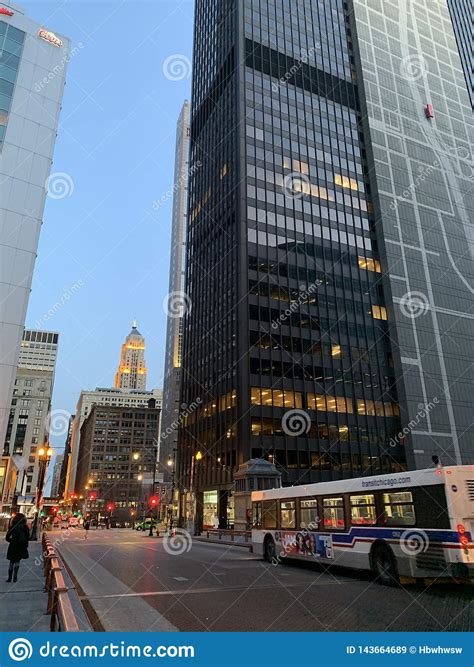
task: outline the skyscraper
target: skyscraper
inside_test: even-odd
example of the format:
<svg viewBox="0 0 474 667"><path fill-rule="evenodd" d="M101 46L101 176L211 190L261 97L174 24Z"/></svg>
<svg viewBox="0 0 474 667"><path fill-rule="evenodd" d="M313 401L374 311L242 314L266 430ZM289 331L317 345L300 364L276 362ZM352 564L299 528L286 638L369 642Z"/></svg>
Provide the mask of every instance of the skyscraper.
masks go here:
<svg viewBox="0 0 474 667"><path fill-rule="evenodd" d="M0 15L0 259L0 443L4 441L18 358L18 350L22 337L46 195L58 125L70 44L67 38L55 34L26 16L19 7L5 0Z"/></svg>
<svg viewBox="0 0 474 667"><path fill-rule="evenodd" d="M160 448L160 462L165 465L176 447L179 418L183 315L182 311L186 305L184 294L185 246L186 231L189 146L189 117L190 107L189 102L185 100L177 125L174 183L173 213L172 217L168 312L163 400L162 422ZM178 312L170 307L175 300L178 302Z"/></svg>
<svg viewBox="0 0 474 667"><path fill-rule="evenodd" d="M50 414L59 338L58 333L45 331L25 330L21 344L6 435L3 448L3 455L13 457L19 472L17 483L17 493L25 504L32 504L35 498L39 467L37 451L49 436L51 418Z"/></svg>
<svg viewBox="0 0 474 667"><path fill-rule="evenodd" d="M94 502L89 504L90 510L103 508L105 502L112 501L119 506L128 506L132 503L140 504L144 499L144 485L152 486L157 457L157 448L160 424L160 408L155 406L155 401L151 399L150 406L138 408L94 405L91 410L81 429L79 462L77 468L76 491L84 495L88 488L94 492Z"/></svg>
<svg viewBox="0 0 474 667"><path fill-rule="evenodd" d="M64 455L57 455L55 459L52 477L51 486L51 491L50 493L51 497L56 498L60 497L61 472L63 464L64 459Z"/></svg>
<svg viewBox="0 0 474 667"><path fill-rule="evenodd" d="M130 333L122 346L119 366L115 378L115 388L126 389L136 389L146 391L146 380L147 370L144 356L145 346L145 340L138 330L136 321L134 322Z"/></svg>
<svg viewBox="0 0 474 667"><path fill-rule="evenodd" d="M467 86L472 106L474 107L474 38L473 33L474 11L474 0L447 0L451 15L454 31L458 46Z"/></svg>
<svg viewBox="0 0 474 667"><path fill-rule="evenodd" d="M188 416L179 436L179 479L185 493L182 512L196 491L202 518L212 506L232 520L232 478L235 467L251 457L268 457L282 470L284 484L343 478L431 465L434 455L449 463L474 461L467 390L472 362L465 353L468 329L472 327L471 256L465 252L472 240L472 190L466 165L471 115L445 0L401 4L383 0L373 8L361 1L198 0L196 6L190 158L190 174L197 161L203 165L190 176L186 284L191 307L185 317L183 357L183 401L189 404L201 397L203 404Z"/></svg>
<svg viewBox="0 0 474 667"><path fill-rule="evenodd" d="M76 475L79 462L79 449L82 426L89 415L94 405L108 407L147 407L152 398L155 402L156 408L162 409L162 392L159 388L151 391L116 389L112 388L98 388L91 391L82 391L78 400L76 408L76 413L72 419L66 443L65 453L67 457L67 468L64 478L64 491L66 496L70 496L76 489Z"/></svg>

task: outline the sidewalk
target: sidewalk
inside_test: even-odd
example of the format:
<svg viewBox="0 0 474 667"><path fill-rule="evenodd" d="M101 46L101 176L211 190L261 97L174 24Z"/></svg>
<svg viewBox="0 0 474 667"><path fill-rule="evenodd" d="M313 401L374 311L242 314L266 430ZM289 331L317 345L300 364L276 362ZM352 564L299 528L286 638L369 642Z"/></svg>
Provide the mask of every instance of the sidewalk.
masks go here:
<svg viewBox="0 0 474 667"><path fill-rule="evenodd" d="M17 583L6 583L8 571L8 562L6 558L8 544L5 540L5 533L0 533L0 632L15 631L50 631L50 615L46 612L47 606L47 595L44 589L45 583L42 556L42 546L41 541L29 542L29 559L21 561ZM91 627L69 574L64 567L63 572L65 584L69 590L69 596L80 631L90 631Z"/></svg>
<svg viewBox="0 0 474 667"><path fill-rule="evenodd" d="M47 596L44 590L44 583L43 568L41 562L41 542L31 542L29 546L30 559L21 561L17 583L6 583L8 571L8 563L6 556L8 545L5 541L5 533L0 533L0 631L49 631L50 616L46 614Z"/></svg>

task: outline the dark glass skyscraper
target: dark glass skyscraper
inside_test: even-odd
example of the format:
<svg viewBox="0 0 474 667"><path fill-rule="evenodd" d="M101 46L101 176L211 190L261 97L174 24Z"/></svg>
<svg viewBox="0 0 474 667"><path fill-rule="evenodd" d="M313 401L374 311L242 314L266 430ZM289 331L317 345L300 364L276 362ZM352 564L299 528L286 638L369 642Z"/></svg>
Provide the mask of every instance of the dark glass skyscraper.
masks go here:
<svg viewBox="0 0 474 667"><path fill-rule="evenodd" d="M185 319L183 361L183 403L202 402L186 419L179 438L179 481L193 503L195 493L204 524L210 524L214 515L232 520L232 479L236 466L253 457L269 458L281 469L285 485L403 470L428 463L442 452L450 462L460 457L460 435L454 445L452 423L459 419L459 432L469 425L464 405L453 418L454 407L444 385L434 391L439 375L449 384L455 364L448 371L441 342L432 350L430 321L439 307L426 283L426 262L430 262L431 245L444 244L437 235L421 240L415 217L427 218L413 201L444 183L444 164L432 163L424 145L416 149L416 125L434 128L437 121L448 136L441 114L446 112L438 91L419 93L414 69L426 77L417 40L395 28L394 3L382 0L380 12L368 10L363 1L323 0L197 0L196 15L190 165L202 164L191 176L189 192L187 290L192 306ZM403 123L393 110L399 93L404 92L402 112L414 115L405 140L383 122ZM459 294L459 312L467 312L463 282L448 274L444 291ZM403 274L411 262L395 243L418 248L418 276ZM431 0L433 30L449 20L447 7ZM433 373L433 383L416 384L413 371L423 372L423 345L427 345L426 374ZM469 234L462 217L445 232L454 239ZM391 243L390 235L406 221L412 236ZM383 166L377 148L381 141L394 164ZM407 330L417 331L418 358L410 346ZM450 163L447 190L453 193L460 184L453 181L454 166ZM375 82L382 92L377 101L365 99ZM387 208L381 196L389 184L395 188ZM464 321L453 335L458 345L464 334ZM429 177L404 171L415 168L428 169ZM449 251L458 270L457 253L457 245ZM440 121L426 118L435 106ZM382 48L392 60L386 72ZM426 57L439 62L433 46ZM399 46L407 39L408 60ZM374 57L382 62L380 70L369 63ZM379 22L381 33L368 31Z"/></svg>
<svg viewBox="0 0 474 667"><path fill-rule="evenodd" d="M472 106L474 107L474 37L473 33L474 15L474 0L448 0L448 4L450 11L459 51Z"/></svg>

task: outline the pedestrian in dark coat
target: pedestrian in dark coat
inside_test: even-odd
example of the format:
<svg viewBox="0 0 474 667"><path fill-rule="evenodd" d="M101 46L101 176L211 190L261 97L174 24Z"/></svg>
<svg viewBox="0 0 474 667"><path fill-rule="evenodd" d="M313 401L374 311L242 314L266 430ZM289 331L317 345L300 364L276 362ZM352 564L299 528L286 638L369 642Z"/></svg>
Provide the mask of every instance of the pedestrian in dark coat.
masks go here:
<svg viewBox="0 0 474 667"><path fill-rule="evenodd" d="M7 558L9 561L9 567L7 583L11 582L13 577L13 582L17 582L18 572L21 559L29 559L28 546L30 535L25 516L21 513L17 513L14 517L8 530L5 538L9 545L7 553Z"/></svg>

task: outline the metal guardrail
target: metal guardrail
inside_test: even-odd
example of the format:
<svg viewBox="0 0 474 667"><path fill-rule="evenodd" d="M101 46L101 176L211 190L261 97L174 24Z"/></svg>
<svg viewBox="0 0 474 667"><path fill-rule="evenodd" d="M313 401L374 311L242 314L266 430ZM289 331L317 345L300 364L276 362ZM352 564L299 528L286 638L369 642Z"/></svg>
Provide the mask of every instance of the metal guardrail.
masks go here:
<svg viewBox="0 0 474 667"><path fill-rule="evenodd" d="M65 583L62 568L56 552L48 536L43 532L42 540L44 564L45 585L45 589L48 595L47 612L51 617L50 628L50 632L77 632L81 631L78 624L71 602L68 592L68 588Z"/></svg>
<svg viewBox="0 0 474 667"><path fill-rule="evenodd" d="M249 542L251 538L251 531L246 531L224 529L207 529L205 532L208 539L212 536L218 536L219 540L224 539L230 539L230 541L235 542L236 537L245 537L245 542Z"/></svg>

